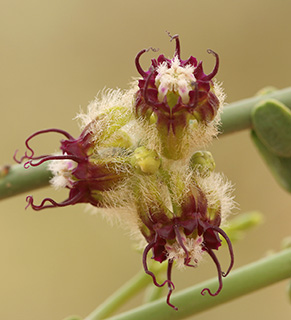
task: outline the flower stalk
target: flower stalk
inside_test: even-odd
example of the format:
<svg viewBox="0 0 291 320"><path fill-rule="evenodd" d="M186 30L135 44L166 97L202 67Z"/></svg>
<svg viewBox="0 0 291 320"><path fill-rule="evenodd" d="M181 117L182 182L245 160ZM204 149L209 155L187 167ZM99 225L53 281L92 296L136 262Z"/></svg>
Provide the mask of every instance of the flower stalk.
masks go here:
<svg viewBox="0 0 291 320"><path fill-rule="evenodd" d="M151 278L147 276L147 274L142 270L138 273L126 283L121 287L111 296L103 303L85 318L84 320L99 320L104 319L110 316L123 305L151 283ZM166 264L156 264L156 263L151 266L155 269L156 275L165 271Z"/></svg>
<svg viewBox="0 0 291 320"><path fill-rule="evenodd" d="M200 293L202 289L206 287L213 288L217 287L217 278L212 279L181 291L174 294L172 298L172 302L179 306L179 312L175 312L172 308L169 308L163 299L144 305L119 315L107 319L110 320L146 320L150 319L154 320L167 319L176 320L181 319L198 314L204 311L235 299L273 284L291 277L291 249L289 248L260 260L233 271L228 277L224 279L224 287L220 294L214 298L210 296L202 296ZM89 317L84 320L96 320L101 318Z"/></svg>

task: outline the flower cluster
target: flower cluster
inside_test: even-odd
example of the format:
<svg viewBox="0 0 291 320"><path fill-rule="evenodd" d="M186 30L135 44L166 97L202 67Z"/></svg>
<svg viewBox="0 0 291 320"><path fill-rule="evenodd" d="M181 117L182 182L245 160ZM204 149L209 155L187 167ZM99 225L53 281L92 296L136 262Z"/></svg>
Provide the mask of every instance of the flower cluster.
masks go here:
<svg viewBox="0 0 291 320"><path fill-rule="evenodd" d="M173 36L176 46L174 58L168 59L163 55L151 60L151 65L147 72L143 70L139 62L140 56L149 50L144 49L138 53L135 60L137 69L142 78L128 90L109 90L90 104L87 112L78 116L82 123L80 136L76 139L65 131L58 129L41 130L30 136L25 142L27 150L20 160L14 159L20 163L25 161L24 167L37 166L49 160L49 169L53 174L52 185L57 188L68 188L69 198L59 203L50 198L45 198L39 205L35 204L32 196L27 197L28 206L36 210L53 207L60 207L82 203L87 203L102 210L108 215L111 211L122 212L122 220L134 234L138 234L144 249L142 261L145 272L151 276L156 286L168 286L167 304L177 309L169 300L174 288L171 273L174 263L179 267L196 267L206 252L216 264L219 283L217 291L213 293L206 287L201 293L207 292L211 295L216 295L222 290L222 277L229 273L233 265L233 252L230 240L221 227L233 207L233 199L231 195L231 186L221 174L214 172L215 164L211 153L201 149L216 135L223 95L219 86L213 79L218 70L219 62L218 54L211 50L207 50L217 59L212 73L204 74L202 64L192 56L186 60L181 59L179 36ZM64 138L60 143L60 153L37 156L30 145L30 140L41 134L51 132L61 134ZM167 278L162 284L158 283L155 274L149 270L147 259L150 251L154 260L160 262L168 261ZM221 246L222 238L226 240L230 254L230 264L228 270L224 273L214 252Z"/></svg>

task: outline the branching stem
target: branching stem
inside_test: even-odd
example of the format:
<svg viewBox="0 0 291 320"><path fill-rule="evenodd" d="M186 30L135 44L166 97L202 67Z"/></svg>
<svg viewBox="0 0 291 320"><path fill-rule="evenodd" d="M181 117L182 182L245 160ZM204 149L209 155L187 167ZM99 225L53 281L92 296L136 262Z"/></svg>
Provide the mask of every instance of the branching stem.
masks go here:
<svg viewBox="0 0 291 320"><path fill-rule="evenodd" d="M217 277L184 290L173 294L172 301L180 310L177 312L168 306L164 298L110 318L108 320L139 320L184 319L191 315L195 315L209 309L240 297L291 277L291 249L287 249L278 253L233 271L223 281L223 288L218 296L212 297L208 295L202 296L201 292L205 287L214 289L217 288ZM88 317L84 320L96 320L101 318Z"/></svg>

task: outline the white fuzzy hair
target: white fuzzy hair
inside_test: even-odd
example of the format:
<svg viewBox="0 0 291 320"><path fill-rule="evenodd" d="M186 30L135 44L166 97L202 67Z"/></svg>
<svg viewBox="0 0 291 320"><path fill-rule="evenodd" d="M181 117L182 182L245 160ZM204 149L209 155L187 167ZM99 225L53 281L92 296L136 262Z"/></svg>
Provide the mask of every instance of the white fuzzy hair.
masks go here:
<svg viewBox="0 0 291 320"><path fill-rule="evenodd" d="M86 114L82 110L76 117L80 122L81 129L84 129L87 125L91 124L90 129L93 130L93 137L96 147L100 146L104 142L109 143L111 139L115 139L114 135L116 131L125 126L126 126L133 116L132 113L132 106L134 98L135 90L134 88L128 90L114 89L104 89L98 93L95 99L88 105Z"/></svg>
<svg viewBox="0 0 291 320"><path fill-rule="evenodd" d="M221 223L222 227L225 224L226 220L229 215L237 206L236 202L234 200L233 192L234 188L230 181L228 181L224 175L220 173L215 172L211 172L206 175L198 173L195 177L195 180L205 195L206 196L208 208L216 208L219 203L221 214Z"/></svg>

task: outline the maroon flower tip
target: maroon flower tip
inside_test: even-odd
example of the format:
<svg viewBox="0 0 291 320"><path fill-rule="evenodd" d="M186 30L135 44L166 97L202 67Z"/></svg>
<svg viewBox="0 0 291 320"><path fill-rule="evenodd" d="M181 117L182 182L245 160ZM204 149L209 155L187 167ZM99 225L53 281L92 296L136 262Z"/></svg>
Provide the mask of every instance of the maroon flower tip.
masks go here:
<svg viewBox="0 0 291 320"><path fill-rule="evenodd" d="M26 199L28 203L26 207L30 206L37 211L48 208L69 206L78 203L89 203L97 207L101 206L101 196L97 192L111 189L117 181L123 178L123 174L118 174L114 168L114 163L103 161L98 162L95 158L92 162L90 156L94 148L93 135L89 125L83 130L79 138L75 139L68 132L58 129L51 129L38 131L25 140L25 144L28 150L25 153L18 161L15 153L14 158L19 164L24 160L29 160L24 163L25 168L38 166L45 162L52 160L64 160L56 170L52 169L55 175L62 175L64 170L64 175L61 180L61 185L55 184L58 187L65 187L70 190L69 197L65 200L59 203L50 198L43 199L40 205L35 205L33 201L33 197L29 196ZM54 132L64 135L67 139L60 140L62 154L58 155L49 155L35 156L34 150L29 145L31 139L41 134ZM55 177L51 180L54 181Z"/></svg>
<svg viewBox="0 0 291 320"><path fill-rule="evenodd" d="M220 214L222 214L218 208L216 214L209 215L207 199L203 192L196 186L197 190L188 193L181 206L181 213L179 217L170 218L166 211L161 210L157 211L149 209L147 215L140 216L147 229L144 235L148 243L143 253L143 264L145 272L151 276L155 285L159 287L168 284L168 290L167 303L176 310L174 306L170 303L170 298L174 289L174 285L171 278L172 266L175 259L179 265L183 264L188 267L196 267L200 259L202 252L206 252L211 258L215 265L217 270L219 286L217 290L213 292L208 288L203 289L201 293L204 296L207 292L212 296L217 296L223 287L222 277L228 275L233 266L234 260L232 245L230 240L226 234L219 226L221 222ZM167 279L161 284L157 283L155 276L148 268L146 260L150 250L153 254L152 258L159 262L168 261ZM218 250L221 245L221 241L220 236L224 238L228 246L231 261L226 273L222 272L220 264L213 250Z"/></svg>
<svg viewBox="0 0 291 320"><path fill-rule="evenodd" d="M139 61L141 55L148 51L148 49L144 49L138 53L135 60L136 68L141 77L138 84L139 89L136 94L135 109L135 116L142 120L146 120L145 124L151 124L155 123L162 145L163 155L171 159L178 159L180 156L178 151L172 151L181 149L181 142L187 131L191 120L195 119L199 122L206 124L214 120L216 116L221 103L212 80L216 76L219 66L219 57L217 53L210 49L206 52L215 56L216 61L213 69L209 74L205 74L203 70L202 62L197 63L196 57L191 56L186 60L181 60L181 50L179 36L177 35L172 36L168 33L171 39L176 42L174 55L172 59L167 59L164 55L160 55L157 59L152 59L151 64L147 71L142 68Z"/></svg>

